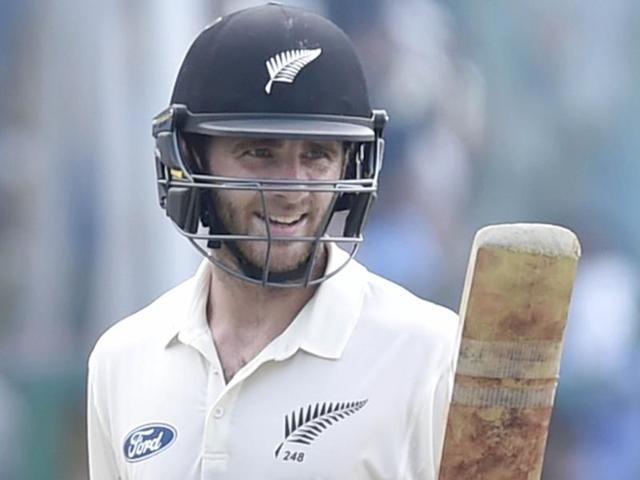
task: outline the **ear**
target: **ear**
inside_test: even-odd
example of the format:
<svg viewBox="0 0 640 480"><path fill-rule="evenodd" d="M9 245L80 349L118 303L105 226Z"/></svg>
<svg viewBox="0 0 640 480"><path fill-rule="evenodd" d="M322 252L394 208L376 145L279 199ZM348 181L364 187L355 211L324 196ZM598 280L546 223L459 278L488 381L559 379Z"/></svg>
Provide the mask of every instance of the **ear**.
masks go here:
<svg viewBox="0 0 640 480"><path fill-rule="evenodd" d="M342 167L341 178L346 179L353 178L355 158L354 151L355 153L355 144L351 142L343 142L342 154L343 156L342 160L343 162Z"/></svg>
<svg viewBox="0 0 640 480"><path fill-rule="evenodd" d="M184 160L194 174L203 174L208 171L206 159L206 155L208 150L208 145L209 139L200 135L194 134L184 134L179 136L179 147Z"/></svg>

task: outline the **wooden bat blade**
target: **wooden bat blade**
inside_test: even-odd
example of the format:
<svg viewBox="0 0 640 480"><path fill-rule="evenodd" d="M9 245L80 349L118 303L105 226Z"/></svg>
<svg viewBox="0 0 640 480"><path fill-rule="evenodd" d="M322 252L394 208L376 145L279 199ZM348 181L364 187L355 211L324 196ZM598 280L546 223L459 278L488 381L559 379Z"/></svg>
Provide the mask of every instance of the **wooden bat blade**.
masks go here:
<svg viewBox="0 0 640 480"><path fill-rule="evenodd" d="M449 411L439 476L440 480L538 480L541 475L544 452L559 370L561 352L569 305L580 249L577 237L570 231L561 227L539 224L514 224L485 227L477 233L472 249L459 313L463 323L452 400Z"/></svg>

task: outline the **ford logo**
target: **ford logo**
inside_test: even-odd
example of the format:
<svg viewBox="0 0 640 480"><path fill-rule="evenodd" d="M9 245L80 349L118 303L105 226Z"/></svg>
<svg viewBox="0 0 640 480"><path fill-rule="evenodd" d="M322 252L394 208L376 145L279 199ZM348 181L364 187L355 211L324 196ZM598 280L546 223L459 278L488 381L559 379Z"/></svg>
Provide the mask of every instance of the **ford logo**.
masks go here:
<svg viewBox="0 0 640 480"><path fill-rule="evenodd" d="M128 434L124 442L124 451L125 459L129 462L137 462L155 455L169 447L173 442L177 436L176 429L167 424L156 423L139 426Z"/></svg>

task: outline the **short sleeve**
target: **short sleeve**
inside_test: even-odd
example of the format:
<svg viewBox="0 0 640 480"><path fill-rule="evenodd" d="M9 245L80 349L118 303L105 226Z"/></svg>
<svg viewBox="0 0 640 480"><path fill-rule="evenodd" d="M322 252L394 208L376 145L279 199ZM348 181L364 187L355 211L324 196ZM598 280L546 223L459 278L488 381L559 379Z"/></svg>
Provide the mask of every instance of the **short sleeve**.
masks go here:
<svg viewBox="0 0 640 480"><path fill-rule="evenodd" d="M401 474L401 480L436 480L437 478L443 448L446 425L454 378L453 366L449 364L444 366L436 381L425 392L422 399L418 399L419 403L412 419L407 441L407 455L404 470Z"/></svg>
<svg viewBox="0 0 640 480"><path fill-rule="evenodd" d="M91 358L89 362L87 388L87 425L88 447L89 479L94 480L121 480L122 478L118 472L117 466L111 440L105 427L103 420L103 416L105 412L102 412L99 405L100 394L97 368Z"/></svg>

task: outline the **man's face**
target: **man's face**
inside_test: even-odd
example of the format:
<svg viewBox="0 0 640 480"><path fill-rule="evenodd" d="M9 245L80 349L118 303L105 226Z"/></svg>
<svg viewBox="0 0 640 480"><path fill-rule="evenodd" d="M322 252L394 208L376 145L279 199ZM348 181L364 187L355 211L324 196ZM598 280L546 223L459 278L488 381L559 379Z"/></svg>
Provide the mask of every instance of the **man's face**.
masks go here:
<svg viewBox="0 0 640 480"><path fill-rule="evenodd" d="M309 181L307 180L337 180L341 178L344 170L344 154L343 143L336 141L283 140L216 137L208 151L208 166L211 174L230 177ZM268 220L272 236L316 236L335 194L329 192L289 191L268 191L264 193L267 210L266 219L260 193L255 191L217 190L213 196L218 216L230 234L266 236ZM293 270L303 264L311 254L312 242L274 241L271 248L270 272L285 272ZM267 249L267 241L237 241L237 245L245 258L258 268L263 268Z"/></svg>

